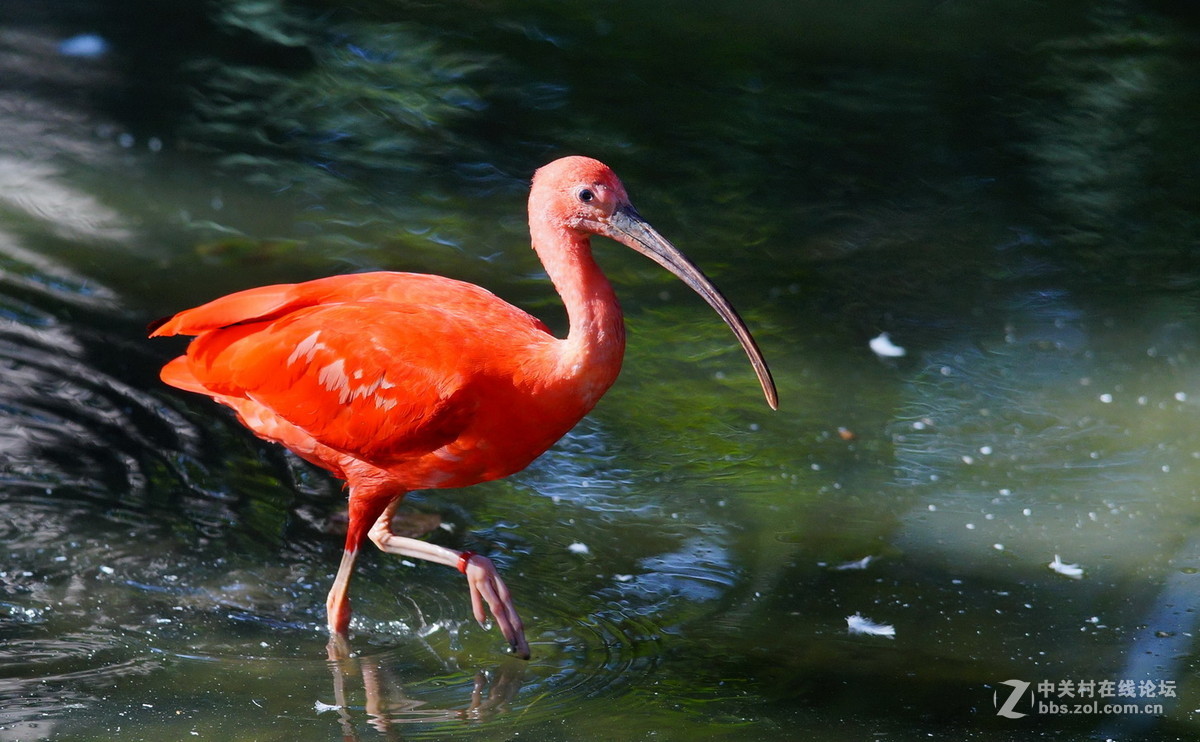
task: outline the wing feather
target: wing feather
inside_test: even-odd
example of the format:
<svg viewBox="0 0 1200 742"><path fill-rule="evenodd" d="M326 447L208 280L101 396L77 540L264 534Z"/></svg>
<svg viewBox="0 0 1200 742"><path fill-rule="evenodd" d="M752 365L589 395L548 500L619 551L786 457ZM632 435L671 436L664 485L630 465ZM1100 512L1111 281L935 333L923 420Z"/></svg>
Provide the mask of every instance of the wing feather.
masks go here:
<svg viewBox="0 0 1200 742"><path fill-rule="evenodd" d="M164 368L163 380L181 388L207 393L220 401L248 399L302 430L323 445L383 467L435 450L456 439L470 422L481 394L486 395L491 363L551 337L542 323L473 285L437 277L408 274L363 274L240 292L177 315L157 330L157 334L198 333L188 350L184 369L178 359Z"/></svg>

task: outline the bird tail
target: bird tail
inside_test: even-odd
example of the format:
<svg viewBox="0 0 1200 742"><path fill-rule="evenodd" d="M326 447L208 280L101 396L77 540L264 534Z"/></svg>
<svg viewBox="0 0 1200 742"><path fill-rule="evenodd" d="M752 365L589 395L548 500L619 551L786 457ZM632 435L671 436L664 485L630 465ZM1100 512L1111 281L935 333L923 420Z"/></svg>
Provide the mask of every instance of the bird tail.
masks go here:
<svg viewBox="0 0 1200 742"><path fill-rule="evenodd" d="M205 394L212 394L201 383L190 369L186 356L179 356L167 363L162 369L160 373L161 380L171 386L190 392Z"/></svg>

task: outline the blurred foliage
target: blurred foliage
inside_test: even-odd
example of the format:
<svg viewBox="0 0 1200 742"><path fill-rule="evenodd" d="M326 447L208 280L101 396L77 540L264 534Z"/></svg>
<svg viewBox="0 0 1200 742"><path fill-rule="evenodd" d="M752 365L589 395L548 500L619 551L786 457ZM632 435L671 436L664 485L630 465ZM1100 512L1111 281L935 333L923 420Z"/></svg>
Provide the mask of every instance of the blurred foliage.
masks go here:
<svg viewBox="0 0 1200 742"><path fill-rule="evenodd" d="M192 103L192 119L180 131L189 146L228 152L219 162L267 188L288 188L301 179L311 188L312 171L302 177L296 168L306 167L348 180L390 176L406 171L460 146L454 134L455 121L485 105L467 81L486 62L482 57L448 51L402 24L324 23L292 10L281 1L226 2L217 17L218 24L257 36L260 42L302 48L311 54L311 65L301 71L258 64L232 64L221 58L201 58L193 62L192 75L202 82Z"/></svg>

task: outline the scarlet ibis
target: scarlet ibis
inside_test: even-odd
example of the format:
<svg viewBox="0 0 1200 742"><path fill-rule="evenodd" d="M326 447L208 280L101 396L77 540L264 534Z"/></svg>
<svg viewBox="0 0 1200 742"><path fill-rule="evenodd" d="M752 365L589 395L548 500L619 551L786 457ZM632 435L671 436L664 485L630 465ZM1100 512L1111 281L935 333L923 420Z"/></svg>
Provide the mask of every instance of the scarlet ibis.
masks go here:
<svg viewBox="0 0 1200 742"><path fill-rule="evenodd" d="M258 436L278 443L347 482L350 521L340 566L327 599L327 621L332 637L345 641L351 615L348 590L356 555L367 537L385 552L456 567L466 576L475 620L486 623L485 604L516 655L530 656L521 621L506 585L489 558L392 533L393 512L407 492L420 489L461 487L518 473L568 432L597 402L618 376L625 345L624 322L613 289L592 258L590 235L607 236L653 259L698 292L731 328L751 361L770 407L777 408L777 393L765 360L741 318L703 273L638 215L613 170L594 159L576 156L556 160L535 172L528 201L532 245L565 306L570 326L566 338L556 338L542 322L478 286L439 276L396 272L363 273L242 290L180 313L150 328L152 336L194 335L186 353L165 364L160 376L170 386L207 395L236 411L241 422Z"/></svg>

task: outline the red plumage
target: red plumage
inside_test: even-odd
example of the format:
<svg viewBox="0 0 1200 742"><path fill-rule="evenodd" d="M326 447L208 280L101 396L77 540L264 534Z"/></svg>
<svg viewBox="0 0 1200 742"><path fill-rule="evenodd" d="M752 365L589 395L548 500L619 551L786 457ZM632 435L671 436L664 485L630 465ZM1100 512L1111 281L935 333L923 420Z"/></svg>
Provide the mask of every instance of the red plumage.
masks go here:
<svg viewBox="0 0 1200 742"><path fill-rule="evenodd" d="M195 335L185 354L165 365L161 379L179 389L205 394L235 410L240 420L259 436L281 444L348 482L350 522L343 559L327 601L329 631L343 639L350 622L348 588L357 551L368 536L385 552L457 566L466 574L475 617L483 623L485 602L517 655L529 656L522 624L504 583L489 559L390 533L392 512L406 492L416 489L459 487L503 477L522 469L574 426L618 377L624 348L624 325L614 293L592 258L589 235L610 236L660 263L698 291L734 330L753 363L770 405L775 406L775 390L765 363L742 321L701 272L638 216L613 171L595 160L571 156L547 165L536 173L529 202L532 243L566 307L571 328L567 338L555 338L543 323L478 286L438 276L388 272L364 273L245 290L180 313L153 328L152 336Z"/></svg>

